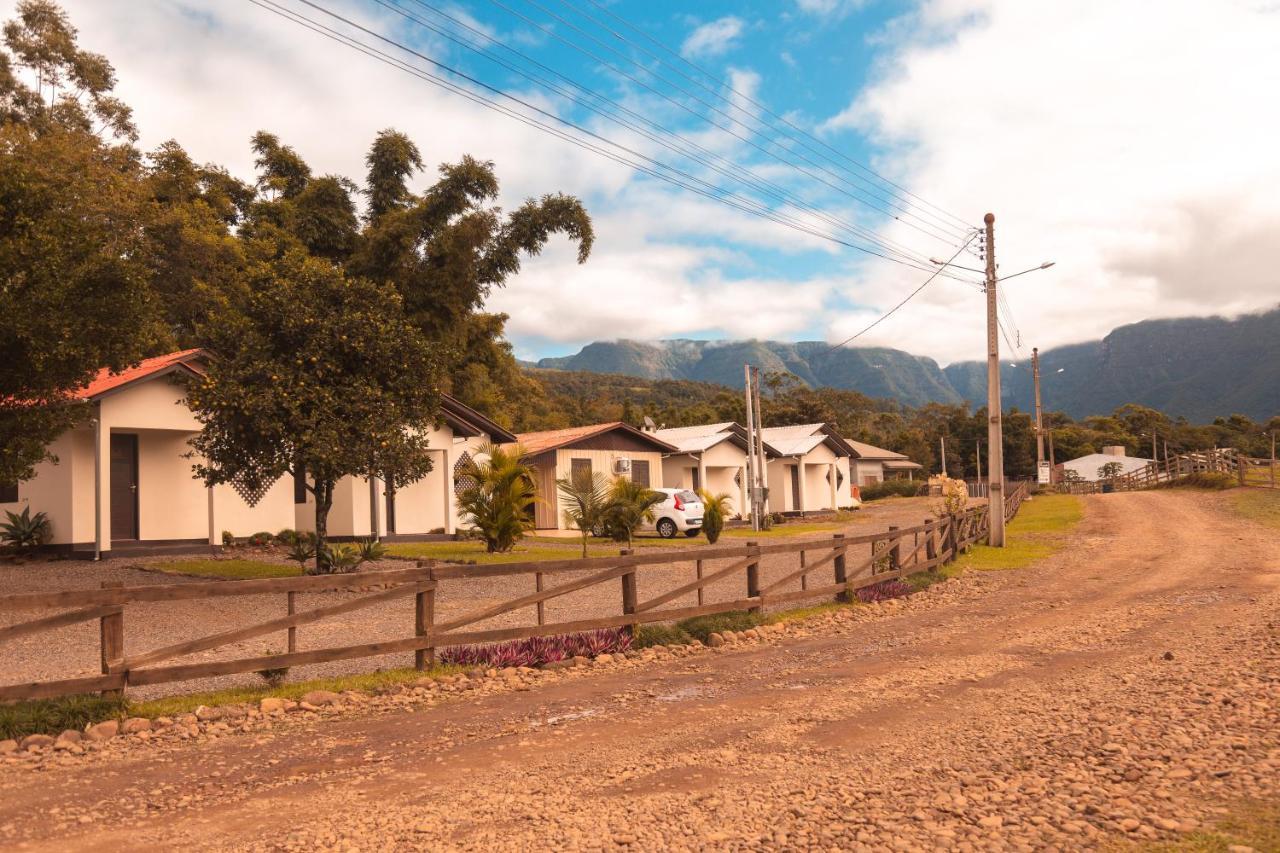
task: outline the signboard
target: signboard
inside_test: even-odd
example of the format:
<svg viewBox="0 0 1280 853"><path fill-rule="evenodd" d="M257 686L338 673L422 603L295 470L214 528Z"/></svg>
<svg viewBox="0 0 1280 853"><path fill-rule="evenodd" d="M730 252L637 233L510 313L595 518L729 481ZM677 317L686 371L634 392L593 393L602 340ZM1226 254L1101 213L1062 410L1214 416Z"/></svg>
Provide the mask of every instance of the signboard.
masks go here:
<svg viewBox="0 0 1280 853"><path fill-rule="evenodd" d="M1049 461L1041 461L1038 463L1037 480L1038 484L1051 484L1051 467Z"/></svg>

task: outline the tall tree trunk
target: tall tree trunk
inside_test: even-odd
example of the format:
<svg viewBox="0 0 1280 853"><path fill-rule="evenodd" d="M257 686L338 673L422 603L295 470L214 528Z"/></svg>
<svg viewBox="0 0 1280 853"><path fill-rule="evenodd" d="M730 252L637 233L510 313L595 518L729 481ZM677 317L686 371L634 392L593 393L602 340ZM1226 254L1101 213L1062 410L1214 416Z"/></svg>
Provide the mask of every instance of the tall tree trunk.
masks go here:
<svg viewBox="0 0 1280 853"><path fill-rule="evenodd" d="M334 482L317 480L314 487L315 499L316 557L316 569L318 574L326 571L327 567L324 562L324 555L327 545L327 517L332 505Z"/></svg>

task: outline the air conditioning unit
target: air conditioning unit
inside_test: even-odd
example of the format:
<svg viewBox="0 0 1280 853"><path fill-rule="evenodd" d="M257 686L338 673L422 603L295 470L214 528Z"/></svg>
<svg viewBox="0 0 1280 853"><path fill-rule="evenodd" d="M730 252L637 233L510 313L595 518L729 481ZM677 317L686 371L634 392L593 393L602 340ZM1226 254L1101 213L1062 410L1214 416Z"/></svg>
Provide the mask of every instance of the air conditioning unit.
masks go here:
<svg viewBox="0 0 1280 853"><path fill-rule="evenodd" d="M630 474L632 465L632 460L625 458L614 459L614 473L619 475L626 474Z"/></svg>

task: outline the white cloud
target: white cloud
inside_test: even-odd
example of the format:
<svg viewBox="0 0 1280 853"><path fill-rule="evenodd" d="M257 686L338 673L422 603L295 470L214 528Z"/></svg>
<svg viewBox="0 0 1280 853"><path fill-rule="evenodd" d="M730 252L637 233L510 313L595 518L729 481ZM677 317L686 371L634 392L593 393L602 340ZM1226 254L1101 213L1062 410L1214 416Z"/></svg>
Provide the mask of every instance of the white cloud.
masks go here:
<svg viewBox="0 0 1280 853"><path fill-rule="evenodd" d="M1141 0L1077 4L1043 0L928 0L908 24L891 27L896 39L877 79L826 127L870 133L888 152L877 165L914 191L978 224L986 210L995 212L1001 273L1010 274L1051 258L1058 265L1005 284L1028 349L1103 336L1116 326L1149 317L1237 312L1274 305L1280 295L1280 274L1274 272L1275 236L1280 230L1280 163L1273 146L1280 133L1280 111L1269 108L1280 85L1280 16L1251 0L1167 0L1156 9ZM891 343L946 360L981 357L984 347L982 297L961 285L938 281L866 340ZM922 277L883 264L867 280L861 301L884 311L922 281ZM921 235L896 222L886 233L907 245L929 245ZM870 316L863 313L833 323L832 340Z"/></svg>
<svg viewBox="0 0 1280 853"><path fill-rule="evenodd" d="M734 16L726 16L699 26L686 38L681 47L681 54L687 58L707 56L719 56L725 54L744 30L744 21Z"/></svg>
<svg viewBox="0 0 1280 853"><path fill-rule="evenodd" d="M796 0L796 5L799 10L804 13L827 17L837 15L841 15L862 7L866 0Z"/></svg>

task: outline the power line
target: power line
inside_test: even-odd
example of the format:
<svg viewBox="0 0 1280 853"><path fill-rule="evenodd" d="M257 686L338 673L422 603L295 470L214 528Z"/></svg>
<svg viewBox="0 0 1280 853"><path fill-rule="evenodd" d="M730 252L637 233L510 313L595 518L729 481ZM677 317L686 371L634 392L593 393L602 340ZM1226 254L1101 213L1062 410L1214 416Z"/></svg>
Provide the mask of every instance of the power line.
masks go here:
<svg viewBox="0 0 1280 853"><path fill-rule="evenodd" d="M465 74L401 43L373 31L309 0L296 0L351 27L423 60L477 86L521 105L529 110L640 159L636 162L592 143L574 137L556 127L515 111L477 93L466 89L446 79L414 66L270 0L249 0L255 5L365 54L478 104L643 173L746 213L768 219L802 233L915 269L926 270L927 268L816 230L757 203L725 196L721 190L692 175L655 160Z"/></svg>
<svg viewBox="0 0 1280 853"><path fill-rule="evenodd" d="M858 332L838 344L831 346L826 352L841 348L872 329L878 325L905 305L933 281L945 269L945 265L939 265L928 278L905 298L886 313ZM947 261L948 264L965 251L977 236L976 232L967 239Z"/></svg>
<svg viewBox="0 0 1280 853"><path fill-rule="evenodd" d="M514 9L501 0L488 1L553 38L702 121L706 122L765 155L823 184L833 190L892 218L922 233L946 243L964 233L939 234L926 223L917 224L881 206L873 199L868 199L864 190L849 184L852 190L847 190L802 167L718 122L643 81L604 58L538 21ZM760 135L745 124L713 104L664 78L608 46L604 45L610 52L620 56L646 73L755 135ZM598 44L603 44L599 39L532 0L525 1ZM849 182L802 155L795 154L805 162L848 184Z"/></svg>
<svg viewBox="0 0 1280 853"><path fill-rule="evenodd" d="M836 228L918 264L925 264L924 256L895 241L884 238L867 228L843 220L809 203L782 187L760 176L748 167L739 165L610 98L597 92L423 0L410 1L458 27L476 35L523 61L542 69L588 97L597 100L653 129L653 133L632 121L593 103L538 74L530 72L494 54L483 46L396 6L396 0L374 0L379 4L420 26L498 65L627 129L640 134L666 149L775 199L811 214ZM676 146L666 140L666 136L676 141Z"/></svg>
<svg viewBox="0 0 1280 853"><path fill-rule="evenodd" d="M968 224L965 220L924 199L835 148L772 110L765 104L733 87L726 81L675 51L597 0L586 0L595 8L658 47L663 52L673 57L708 78L717 86L725 89L754 106L800 135L802 141L807 139L905 196L916 200L923 206L951 219L957 224L967 228ZM689 76L684 74L677 68L576 7L568 0L558 0L561 4L576 11L603 28L616 38L669 67L683 78L707 91L713 90Z"/></svg>

